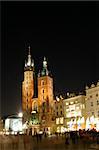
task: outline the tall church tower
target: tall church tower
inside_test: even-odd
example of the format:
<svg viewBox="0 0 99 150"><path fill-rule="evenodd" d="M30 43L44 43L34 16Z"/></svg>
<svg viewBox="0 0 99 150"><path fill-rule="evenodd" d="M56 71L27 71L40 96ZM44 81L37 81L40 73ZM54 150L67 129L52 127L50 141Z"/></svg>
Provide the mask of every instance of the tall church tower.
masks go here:
<svg viewBox="0 0 99 150"><path fill-rule="evenodd" d="M47 131L48 129L52 124L53 110L53 103L54 105L53 100L53 80L51 76L50 78L49 72L47 66L47 62L45 57L44 56L43 64L43 68L41 72L39 72L38 77L38 109L40 116L39 114L39 119L41 123L42 128L43 128L45 131L47 127Z"/></svg>
<svg viewBox="0 0 99 150"><path fill-rule="evenodd" d="M25 120L24 121L27 119L28 119L27 116L27 114L30 114L32 110L32 99L34 95L34 82L33 78L34 70L34 62L31 57L30 51L30 47L29 45L28 54L27 60L25 60L24 75L24 81L22 83L22 104L23 116Z"/></svg>

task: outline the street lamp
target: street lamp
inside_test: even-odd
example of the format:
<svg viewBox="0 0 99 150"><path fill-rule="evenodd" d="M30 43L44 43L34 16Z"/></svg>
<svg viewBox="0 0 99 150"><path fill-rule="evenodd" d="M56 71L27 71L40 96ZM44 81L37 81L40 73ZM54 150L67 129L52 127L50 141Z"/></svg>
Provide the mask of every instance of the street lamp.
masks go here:
<svg viewBox="0 0 99 150"><path fill-rule="evenodd" d="M23 117L23 113L21 111L18 115L18 117L22 118Z"/></svg>

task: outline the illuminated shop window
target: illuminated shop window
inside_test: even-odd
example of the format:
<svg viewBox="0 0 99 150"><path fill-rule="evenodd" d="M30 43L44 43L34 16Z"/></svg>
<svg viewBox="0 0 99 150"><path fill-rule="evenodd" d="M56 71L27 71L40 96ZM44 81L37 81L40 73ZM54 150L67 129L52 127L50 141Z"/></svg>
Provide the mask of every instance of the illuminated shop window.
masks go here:
<svg viewBox="0 0 99 150"><path fill-rule="evenodd" d="M60 132L60 128L58 126L57 128L57 132Z"/></svg>
<svg viewBox="0 0 99 150"><path fill-rule="evenodd" d="M83 107L82 103L80 106L81 110Z"/></svg>
<svg viewBox="0 0 99 150"><path fill-rule="evenodd" d="M69 109L66 109L66 112L69 112Z"/></svg>
<svg viewBox="0 0 99 150"><path fill-rule="evenodd" d="M75 109L75 105L71 105L70 107L70 111L76 110Z"/></svg>
<svg viewBox="0 0 99 150"><path fill-rule="evenodd" d="M67 113L66 116L68 118L72 117L71 116L71 113Z"/></svg>
<svg viewBox="0 0 99 150"><path fill-rule="evenodd" d="M79 110L79 106L75 108L77 109L78 110Z"/></svg>
<svg viewBox="0 0 99 150"><path fill-rule="evenodd" d="M83 109L85 109L85 105L83 103Z"/></svg>

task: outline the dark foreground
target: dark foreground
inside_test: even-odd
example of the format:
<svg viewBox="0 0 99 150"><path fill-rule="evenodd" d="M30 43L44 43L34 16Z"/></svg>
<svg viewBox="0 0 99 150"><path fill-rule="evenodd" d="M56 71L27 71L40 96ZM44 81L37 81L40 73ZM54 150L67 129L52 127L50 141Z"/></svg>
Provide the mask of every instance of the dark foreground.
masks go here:
<svg viewBox="0 0 99 150"><path fill-rule="evenodd" d="M5 136L7 135L3 135L1 136L0 137L0 150L67 150L65 149L70 150L99 150L99 144L97 142L90 139L90 140L86 138L81 139L79 138L74 141L71 141L73 140L69 138L69 143L66 143L66 138L63 136L59 136L43 137L36 137L36 136L34 137L25 135L21 135L13 136L15 135L11 136L13 135Z"/></svg>

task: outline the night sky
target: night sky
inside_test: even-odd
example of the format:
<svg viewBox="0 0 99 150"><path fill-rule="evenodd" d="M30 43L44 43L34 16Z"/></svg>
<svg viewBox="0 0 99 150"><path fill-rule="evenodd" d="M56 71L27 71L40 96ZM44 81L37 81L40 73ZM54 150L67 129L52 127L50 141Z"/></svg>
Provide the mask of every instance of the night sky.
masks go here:
<svg viewBox="0 0 99 150"><path fill-rule="evenodd" d="M42 68L43 57L46 56L48 63L48 68L51 72L53 76L54 82L54 95L62 94L66 95L67 91L73 92L77 92L81 91L85 89L86 84L89 85L93 82L95 83L99 78L99 3L97 2L49 2L2 2L1 24L2 26L1 30L2 34L2 63L1 67L2 71L1 77L2 85L1 90L2 95L1 99L2 105L2 116L7 115L18 113L21 109L21 84L23 80L24 65L25 59L27 55L29 44L31 47L31 53L34 60L35 66L35 71L37 75L38 70Z"/></svg>

